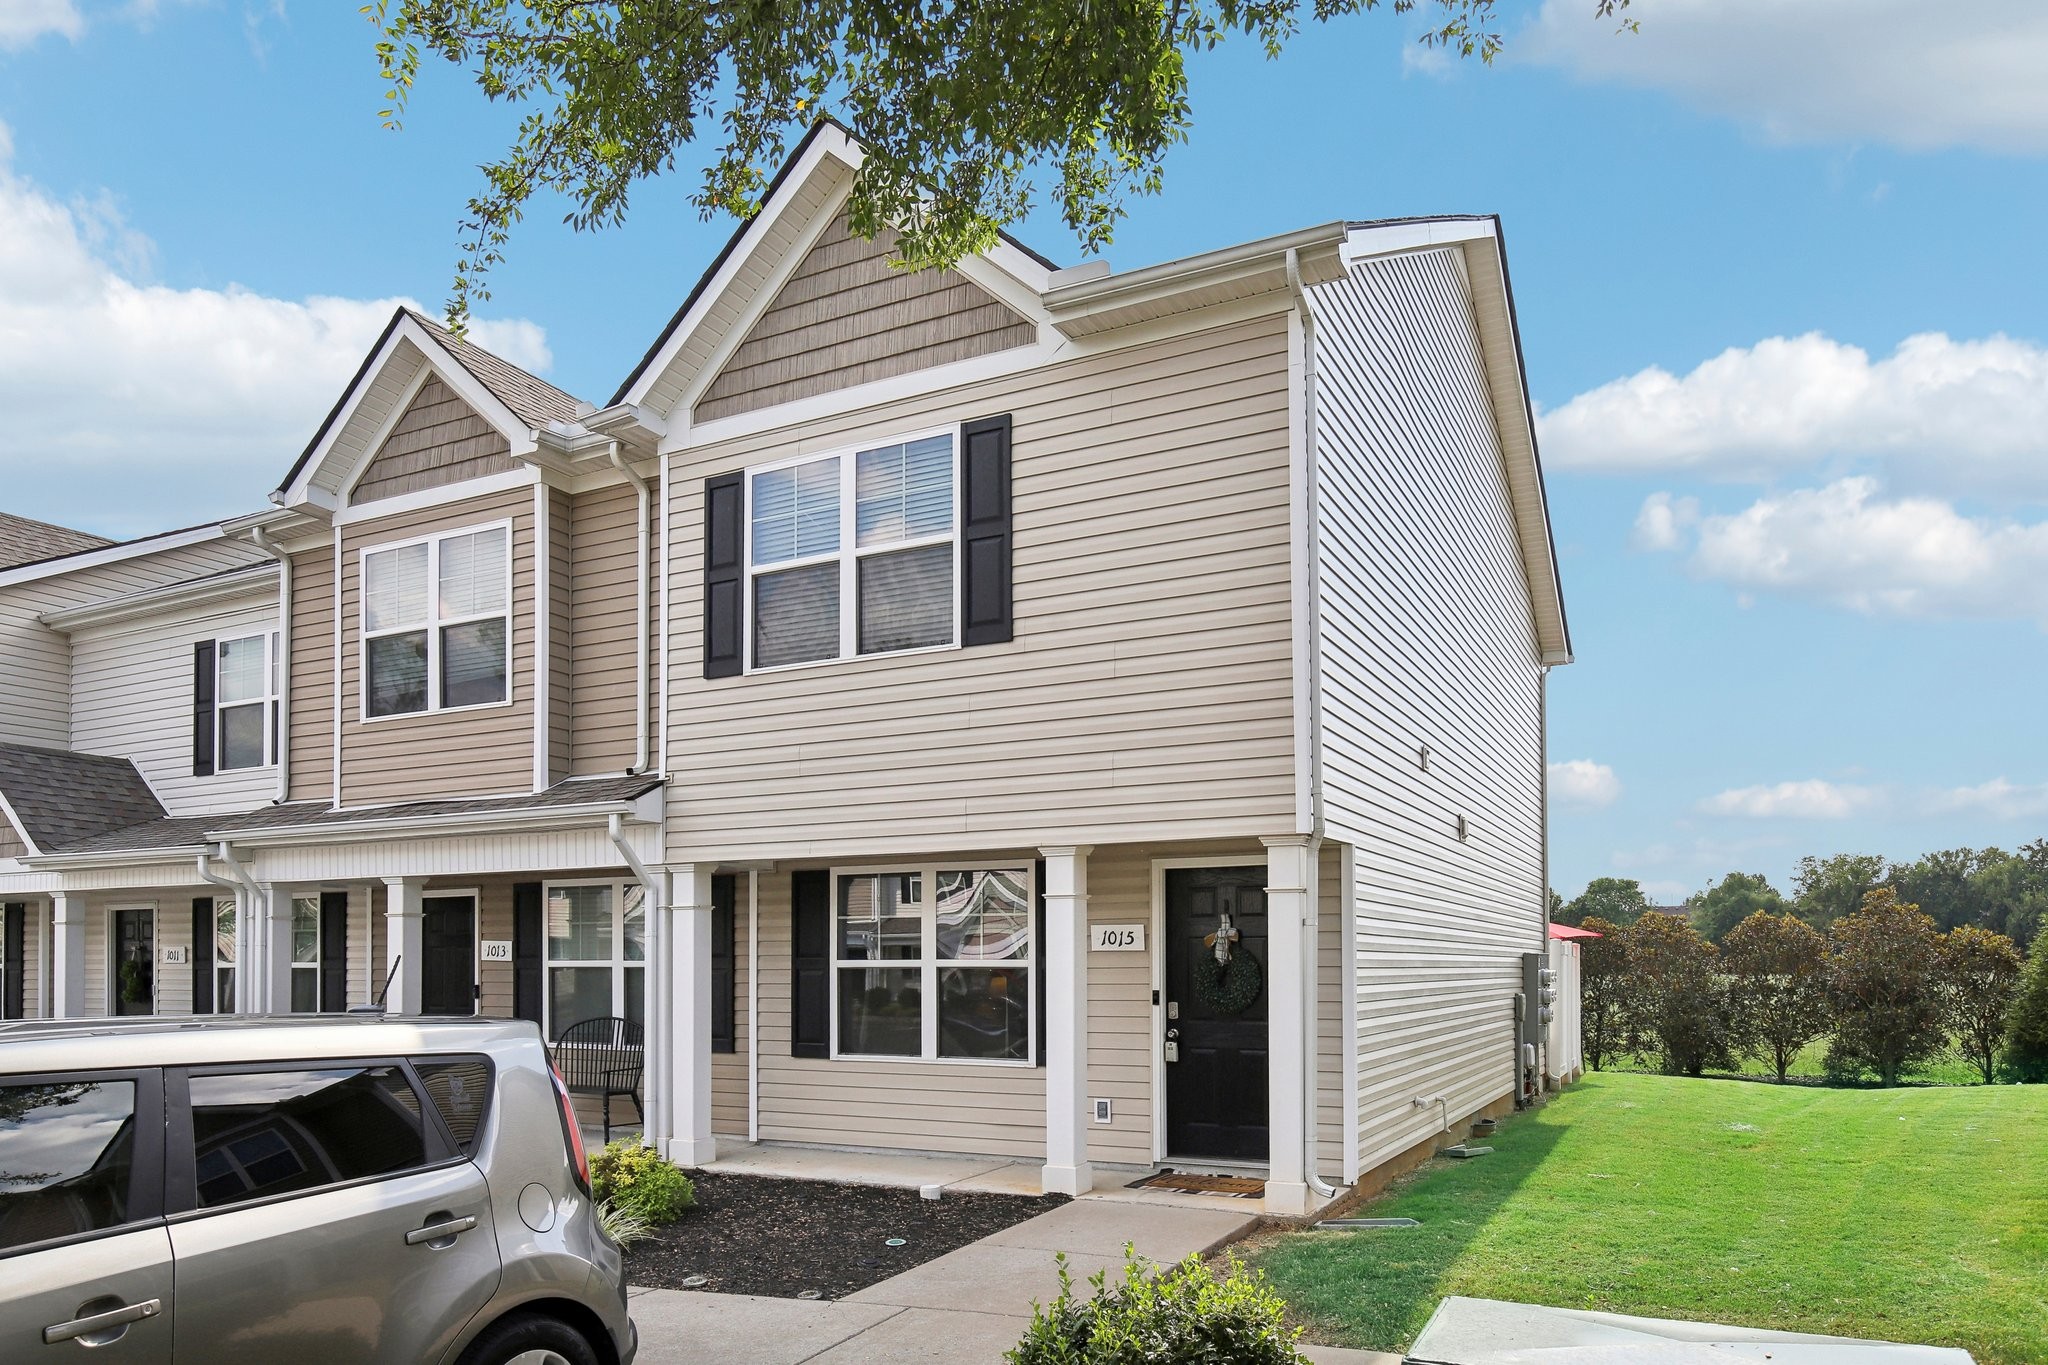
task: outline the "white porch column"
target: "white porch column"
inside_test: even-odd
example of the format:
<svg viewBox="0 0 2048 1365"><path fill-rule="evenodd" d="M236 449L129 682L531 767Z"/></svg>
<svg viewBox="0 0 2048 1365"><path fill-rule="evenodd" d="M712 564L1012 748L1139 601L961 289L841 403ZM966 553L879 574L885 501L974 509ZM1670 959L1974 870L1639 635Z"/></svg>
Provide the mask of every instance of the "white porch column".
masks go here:
<svg viewBox="0 0 2048 1365"><path fill-rule="evenodd" d="M58 1018L85 1017L92 1012L85 999L86 909L83 896L74 893L56 892L52 894L51 1016Z"/></svg>
<svg viewBox="0 0 2048 1365"><path fill-rule="evenodd" d="M674 865L663 947L666 956L665 985L669 993L662 1079L668 1092L659 1109L668 1119L663 1154L678 1165L701 1166L716 1159L716 1144L711 1132L712 1022L711 975L714 866L707 864Z"/></svg>
<svg viewBox="0 0 2048 1365"><path fill-rule="evenodd" d="M1308 995L1313 907L1316 890L1318 840L1307 835L1262 839L1267 848L1269 1128L1270 1151L1265 1203L1267 1212L1285 1215L1306 1213L1308 1206L1305 1160L1309 1063L1304 1005Z"/></svg>
<svg viewBox="0 0 2048 1365"><path fill-rule="evenodd" d="M273 1014L287 1013L291 1010L292 894L287 888L274 885L261 886L254 913L263 922L256 973L261 976L262 1012Z"/></svg>
<svg viewBox="0 0 2048 1365"><path fill-rule="evenodd" d="M1092 1173L1088 1158L1089 1107L1088 1094L1088 1003L1087 846L1043 847L1047 936L1040 967L1047 972L1045 1003L1047 1157L1041 1176L1044 1192L1077 1195L1092 1189Z"/></svg>
<svg viewBox="0 0 2048 1365"><path fill-rule="evenodd" d="M386 974L396 967L385 1001L386 1012L391 1014L418 1015L422 1010L423 956L423 922L422 881L417 878L385 878L386 895L387 947Z"/></svg>

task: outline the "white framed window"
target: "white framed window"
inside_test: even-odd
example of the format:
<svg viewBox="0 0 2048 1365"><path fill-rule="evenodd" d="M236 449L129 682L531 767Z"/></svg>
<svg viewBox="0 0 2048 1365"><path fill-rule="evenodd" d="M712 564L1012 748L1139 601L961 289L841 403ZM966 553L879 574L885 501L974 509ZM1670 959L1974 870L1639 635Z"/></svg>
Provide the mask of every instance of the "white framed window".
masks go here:
<svg viewBox="0 0 2048 1365"><path fill-rule="evenodd" d="M1027 863L1007 866L951 865L834 871L832 1008L834 1057L886 1057L1031 1065L1036 1062L1035 897L1032 866Z"/></svg>
<svg viewBox="0 0 2048 1365"><path fill-rule="evenodd" d="M954 647L959 639L957 476L956 431L947 429L754 468L746 472L748 669L757 671L873 654Z"/></svg>
<svg viewBox="0 0 2048 1365"><path fill-rule="evenodd" d="M214 1013L224 1015L236 1013L237 1004L237 901L231 897L222 897L214 901L213 928Z"/></svg>
<svg viewBox="0 0 2048 1365"><path fill-rule="evenodd" d="M361 712L364 720L503 704L510 700L511 525L509 521L362 549L360 553Z"/></svg>
<svg viewBox="0 0 2048 1365"><path fill-rule="evenodd" d="M215 683L214 700L215 773L265 767L275 762L278 652L276 634L262 633L216 639L214 653Z"/></svg>
<svg viewBox="0 0 2048 1365"><path fill-rule="evenodd" d="M320 944L321 898L317 894L296 896L292 898L290 1008L293 1013L317 1013L320 1008L320 985L321 951Z"/></svg>
<svg viewBox="0 0 2048 1365"><path fill-rule="evenodd" d="M554 1043L570 1025L592 1018L619 1017L644 1024L646 923L644 888L635 880L549 883L544 886L547 983L544 1002L546 1037Z"/></svg>

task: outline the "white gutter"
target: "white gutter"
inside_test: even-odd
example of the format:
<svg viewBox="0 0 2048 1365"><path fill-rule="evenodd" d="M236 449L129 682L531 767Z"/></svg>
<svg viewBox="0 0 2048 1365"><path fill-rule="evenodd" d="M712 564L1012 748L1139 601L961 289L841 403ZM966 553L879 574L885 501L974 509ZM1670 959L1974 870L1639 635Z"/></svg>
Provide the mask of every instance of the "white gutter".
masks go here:
<svg viewBox="0 0 2048 1365"><path fill-rule="evenodd" d="M672 1073L667 1056L671 1041L672 985L668 919L660 876L647 867L625 835L623 815L615 813L608 818L607 834L622 860L643 887L647 920L649 962L654 968L647 1011L650 1026L646 1038L646 1066L654 1081L645 1088L654 1097L655 1111L643 1125L643 1140L651 1137L658 1150L671 1132L670 1122Z"/></svg>
<svg viewBox="0 0 2048 1365"><path fill-rule="evenodd" d="M291 709L290 704L290 650L293 603L293 565L288 555L269 537L261 526L250 526L250 542L277 561L279 581L279 623L276 637L278 645L270 661L276 677L276 703L279 715L274 731L276 748L277 789L276 802L283 803L289 799Z"/></svg>
<svg viewBox="0 0 2048 1365"><path fill-rule="evenodd" d="M37 619L45 626L66 634L83 627L111 624L130 619L152 617L168 606L196 606L249 594L260 588L275 571L270 565L256 564L201 579L187 579L122 595L43 612Z"/></svg>
<svg viewBox="0 0 2048 1365"><path fill-rule="evenodd" d="M203 852L196 858L196 868L202 879L214 884L233 887L237 892L237 959L235 964L238 995L237 1013L257 1012L270 1013L272 1003L265 997L270 977L264 967L269 961L269 920L261 889L246 867L236 859L229 841L220 840L213 856L228 867L232 880L223 880L207 869L208 855Z"/></svg>
<svg viewBox="0 0 2048 1365"><path fill-rule="evenodd" d="M636 760L631 772L645 772L650 765L648 640L649 628L650 517L652 492L647 481L630 467L617 439L609 442L608 455L611 463L636 490L638 515L636 530L637 559L636 598Z"/></svg>

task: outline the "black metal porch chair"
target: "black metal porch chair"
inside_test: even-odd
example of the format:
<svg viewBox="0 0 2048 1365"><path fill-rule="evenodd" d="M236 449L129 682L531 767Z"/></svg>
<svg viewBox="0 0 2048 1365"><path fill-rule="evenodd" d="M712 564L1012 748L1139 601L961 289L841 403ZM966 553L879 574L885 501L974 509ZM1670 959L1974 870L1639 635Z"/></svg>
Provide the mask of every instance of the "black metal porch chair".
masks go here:
<svg viewBox="0 0 2048 1365"><path fill-rule="evenodd" d="M631 1097L642 1125L645 1117L640 1094L644 1067L644 1037L642 1025L619 1017L597 1017L576 1022L563 1030L553 1049L554 1062L570 1093L602 1096L605 1143L611 1140L611 1102L614 1097Z"/></svg>

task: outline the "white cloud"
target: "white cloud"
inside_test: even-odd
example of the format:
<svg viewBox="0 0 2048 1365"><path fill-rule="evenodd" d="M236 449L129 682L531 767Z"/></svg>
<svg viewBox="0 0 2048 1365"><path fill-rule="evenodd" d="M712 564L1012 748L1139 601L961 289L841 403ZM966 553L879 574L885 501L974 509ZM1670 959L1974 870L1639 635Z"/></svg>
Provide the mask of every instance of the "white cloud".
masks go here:
<svg viewBox="0 0 2048 1365"><path fill-rule="evenodd" d="M1609 805L1618 798L1622 790L1620 782L1611 766L1586 759L1576 759L1550 763L1548 769L1551 796L1563 803L1587 807L1599 807Z"/></svg>
<svg viewBox="0 0 2048 1365"><path fill-rule="evenodd" d="M64 204L12 170L0 126L0 413L0 477L9 510L118 535L135 534L257 507L304 445L402 299L273 298L244 289L175 289L146 281L153 245L123 223L108 197ZM477 342L532 370L550 363L544 331L528 321L477 323Z"/></svg>
<svg viewBox="0 0 2048 1365"><path fill-rule="evenodd" d="M1689 470L1727 478L1763 477L1775 471L1864 458L1874 460L1903 482L1937 488L2048 497L2048 347L2001 335L1958 341L1938 332L1910 336L1882 359L1817 333L1727 349L1681 377L1656 366L1588 391L1540 418L1545 455L1555 467L1622 473Z"/></svg>
<svg viewBox="0 0 2048 1365"><path fill-rule="evenodd" d="M1999 777L1975 786L1953 788L1930 793L1927 803L1935 811L1974 814L2009 820L2039 817L2048 813L2048 784L2023 785Z"/></svg>
<svg viewBox="0 0 2048 1365"><path fill-rule="evenodd" d="M1763 591L1824 602L1866 614L1923 619L2020 619L2048 626L2048 525L1966 516L1945 500L1924 497L1884 498L1874 479L1842 479L1825 486L1763 496L1738 513L1701 517L1688 567L1699 576L1728 583L1745 593ZM1653 494L1637 521L1657 524L1662 514ZM1675 533L1669 549L1684 543Z"/></svg>
<svg viewBox="0 0 2048 1365"><path fill-rule="evenodd" d="M1882 796L1876 788L1811 779L1732 789L1717 794L1699 803L1702 811L1709 814L1759 819L1842 819L1877 806Z"/></svg>
<svg viewBox="0 0 2048 1365"><path fill-rule="evenodd" d="M83 32L84 21L73 0L0 0L0 49L17 50L27 47L46 34L55 34L74 40Z"/></svg>
<svg viewBox="0 0 2048 1365"><path fill-rule="evenodd" d="M1696 499L1689 497L1675 497L1667 492L1656 492L1646 498L1637 516L1631 540L1637 548L1652 551L1667 551L1676 549L1682 544L1689 529L1698 522L1699 506Z"/></svg>
<svg viewBox="0 0 2048 1365"><path fill-rule="evenodd" d="M1537 19L1508 43L1510 57L1564 68L1582 79L1667 91L1697 108L1738 119L1783 142L1876 141L1914 150L1964 146L2030 155L2048 151L2048 7L2037 0L1975 0L1966 7L1911 0L1657 0L1632 7L1640 31L1628 34L1592 17L1592 0L1547 0Z"/></svg>

